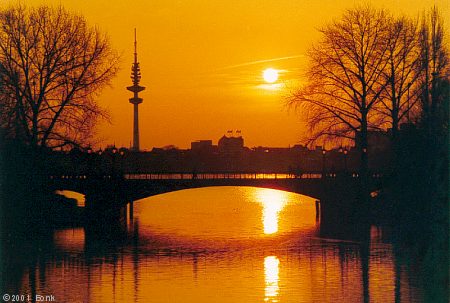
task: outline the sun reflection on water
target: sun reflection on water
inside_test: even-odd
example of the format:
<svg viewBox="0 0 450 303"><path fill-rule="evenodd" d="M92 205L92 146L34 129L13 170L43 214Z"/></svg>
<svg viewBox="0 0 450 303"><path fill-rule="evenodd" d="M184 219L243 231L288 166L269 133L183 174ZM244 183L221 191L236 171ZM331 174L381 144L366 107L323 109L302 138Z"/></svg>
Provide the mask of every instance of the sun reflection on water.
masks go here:
<svg viewBox="0 0 450 303"><path fill-rule="evenodd" d="M265 295L264 302L278 302L279 284L278 286L279 278L279 259L275 256L267 256L264 260L265 285Z"/></svg>
<svg viewBox="0 0 450 303"><path fill-rule="evenodd" d="M264 234L270 235L278 232L278 228L279 214L282 209L286 206L288 200L287 193L282 191L270 189L263 189L258 191L257 198L263 207L262 220L264 230Z"/></svg>

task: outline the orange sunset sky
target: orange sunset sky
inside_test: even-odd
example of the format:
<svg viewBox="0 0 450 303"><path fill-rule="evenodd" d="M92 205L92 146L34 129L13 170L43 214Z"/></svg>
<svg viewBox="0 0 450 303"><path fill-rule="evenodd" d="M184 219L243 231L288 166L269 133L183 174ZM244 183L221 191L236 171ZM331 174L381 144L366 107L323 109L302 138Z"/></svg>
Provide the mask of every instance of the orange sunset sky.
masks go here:
<svg viewBox="0 0 450 303"><path fill-rule="evenodd" d="M141 150L173 144L181 148L189 147L192 140L211 139L215 142L228 130L241 130L247 146L276 146L285 147L298 143L305 129L300 117L285 107L283 98L299 84L298 80L307 63L305 55L308 48L319 36L317 29L334 18L339 18L344 9L353 7L363 1L309 0L124 0L27 0L19 2L29 5L47 4L54 5L61 4L69 10L84 15L90 24L97 26L109 35L113 47L122 55L120 72L110 87L103 90L97 100L109 110L113 124L101 123L98 129L99 147L116 142L116 146L129 146L132 139L132 106L128 101L132 94L125 87L131 85L130 72L133 55L133 30L137 27L139 61L141 65L142 77L141 84L147 89L139 95L145 100L140 106L140 132ZM450 0L377 0L363 2L388 9L394 13L403 13L418 17L422 11L437 4L449 30ZM281 75L275 85L265 84L261 74L265 68L279 69ZM4 4L18 2L1 0Z"/></svg>

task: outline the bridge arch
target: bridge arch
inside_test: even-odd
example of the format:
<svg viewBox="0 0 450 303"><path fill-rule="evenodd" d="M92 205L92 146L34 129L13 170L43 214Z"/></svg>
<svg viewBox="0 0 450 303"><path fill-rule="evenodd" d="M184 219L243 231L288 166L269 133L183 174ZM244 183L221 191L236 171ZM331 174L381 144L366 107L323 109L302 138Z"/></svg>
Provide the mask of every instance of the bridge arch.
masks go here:
<svg viewBox="0 0 450 303"><path fill-rule="evenodd" d="M319 199L319 197L312 196L301 192L296 191L291 188L281 188L277 186L269 185L214 185L200 184L189 187L183 188L164 188L152 189L148 191L144 190L138 193L129 196L134 196L130 201L134 201L148 198L161 195L189 190L210 188L231 187L253 188L264 189L269 189L282 191L290 193L302 195L314 199Z"/></svg>
<svg viewBox="0 0 450 303"><path fill-rule="evenodd" d="M261 180L249 179L230 179L228 180L180 180L162 181L156 180L153 182L141 182L134 180L129 180L129 186L125 189L126 193L125 195L132 201L141 199L161 194L188 189L228 186L247 187L263 188L279 190L307 196L316 199L320 199L322 188L321 184L318 180L284 179Z"/></svg>
<svg viewBox="0 0 450 303"><path fill-rule="evenodd" d="M101 178L60 178L52 180L54 189L62 189L71 190L86 195L87 204L96 208L104 209L120 207L137 200L165 193L173 192L185 189L201 188L221 186L248 186L252 187L274 189L304 195L328 203L339 204L343 205L348 204L351 199L353 202L360 191L361 186L359 178L348 175L340 177L310 178L273 178L269 179L247 178L200 178L178 179L161 178L157 179L146 179L116 178L109 176ZM370 188L372 189L378 189L379 179L374 179Z"/></svg>

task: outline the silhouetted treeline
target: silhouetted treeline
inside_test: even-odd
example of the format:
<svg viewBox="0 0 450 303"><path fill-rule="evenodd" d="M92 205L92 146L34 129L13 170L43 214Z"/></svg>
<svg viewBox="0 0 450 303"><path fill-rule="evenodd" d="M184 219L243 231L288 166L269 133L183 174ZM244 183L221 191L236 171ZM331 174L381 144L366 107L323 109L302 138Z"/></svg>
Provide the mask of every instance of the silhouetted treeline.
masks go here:
<svg viewBox="0 0 450 303"><path fill-rule="evenodd" d="M397 231L397 242L406 243L411 250L411 245L417 254L423 261L424 283L426 287L425 302L448 302L448 296L449 274L448 270L449 254L449 165L448 161L449 153L448 123L449 115L449 78L433 77L428 89L424 91L420 99L423 109L416 125L410 124L406 130L399 133L394 146L394 158L391 175L386 179L385 198L386 209L392 210L390 217Z"/></svg>

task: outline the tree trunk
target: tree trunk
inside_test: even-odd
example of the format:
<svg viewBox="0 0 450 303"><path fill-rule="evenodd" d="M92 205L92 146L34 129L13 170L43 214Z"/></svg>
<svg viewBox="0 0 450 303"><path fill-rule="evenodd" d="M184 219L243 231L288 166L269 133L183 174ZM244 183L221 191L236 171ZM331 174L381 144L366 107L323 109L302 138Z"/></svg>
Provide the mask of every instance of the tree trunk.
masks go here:
<svg viewBox="0 0 450 303"><path fill-rule="evenodd" d="M399 126L399 112L398 107L396 104L393 106L392 113L392 132L391 136L392 138L392 142L395 142L396 139L398 134ZM401 103L396 103L399 104Z"/></svg>
<svg viewBox="0 0 450 303"><path fill-rule="evenodd" d="M368 129L367 114L367 110L362 110L361 128L360 135L360 144L361 164L360 169L361 191L361 199L364 205L367 206L368 202L369 191L368 186Z"/></svg>

